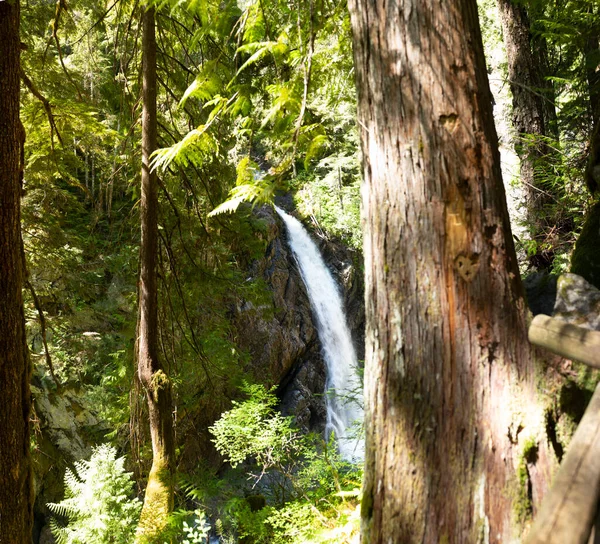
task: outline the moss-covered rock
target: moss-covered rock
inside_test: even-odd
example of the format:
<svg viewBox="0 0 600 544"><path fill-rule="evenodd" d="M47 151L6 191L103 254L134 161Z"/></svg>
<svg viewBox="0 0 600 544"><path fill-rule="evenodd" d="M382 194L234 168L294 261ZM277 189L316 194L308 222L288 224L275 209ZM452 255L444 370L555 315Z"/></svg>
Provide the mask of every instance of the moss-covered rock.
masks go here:
<svg viewBox="0 0 600 544"><path fill-rule="evenodd" d="M600 288L600 200L591 207L574 250L571 263L571 272L579 275L598 288Z"/></svg>
<svg viewBox="0 0 600 544"><path fill-rule="evenodd" d="M553 316L575 325L593 330L600 330L600 290L589 283L582 277L572 273L562 275L558 278L557 287L557 294Z"/></svg>

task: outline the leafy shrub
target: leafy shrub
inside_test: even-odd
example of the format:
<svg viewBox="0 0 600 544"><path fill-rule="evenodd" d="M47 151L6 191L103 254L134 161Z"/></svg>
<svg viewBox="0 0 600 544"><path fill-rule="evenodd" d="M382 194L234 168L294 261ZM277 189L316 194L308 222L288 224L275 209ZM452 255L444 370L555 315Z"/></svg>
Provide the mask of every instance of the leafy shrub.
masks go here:
<svg viewBox="0 0 600 544"><path fill-rule="evenodd" d="M128 544L133 541L142 503L136 498L130 498L133 494L133 484L130 473L125 472L123 457L117 458L117 450L109 445L102 445L95 448L90 459L76 462L74 471L67 469L65 476L65 499L58 503L49 503L47 506L56 517L51 519L51 530L58 544Z"/></svg>
<svg viewBox="0 0 600 544"><path fill-rule="evenodd" d="M213 435L216 448L233 467L252 457L261 466L263 473L272 468L281 470L297 456L302 449L302 436L292 427L292 417L283 417L275 408L278 401L272 391L267 391L263 386L246 384L241 388L250 398L243 402L233 402L234 407L229 411L224 413L221 417L209 430Z"/></svg>
<svg viewBox="0 0 600 544"><path fill-rule="evenodd" d="M227 542L239 540L254 544L270 543L301 544L312 542L340 544L358 536L360 518L356 515L360 494L361 468L341 459L334 444L324 442L322 438L314 435L303 436L293 427L293 418L282 416L276 409L277 399L272 391L267 391L263 386L246 384L242 389L250 397L242 402L235 402L231 410L224 413L211 429L217 449L234 467L243 463L254 483L252 490L259 484L263 505L253 504L247 491L245 497L235 496L226 501L223 511L218 512L217 529L222 539Z"/></svg>

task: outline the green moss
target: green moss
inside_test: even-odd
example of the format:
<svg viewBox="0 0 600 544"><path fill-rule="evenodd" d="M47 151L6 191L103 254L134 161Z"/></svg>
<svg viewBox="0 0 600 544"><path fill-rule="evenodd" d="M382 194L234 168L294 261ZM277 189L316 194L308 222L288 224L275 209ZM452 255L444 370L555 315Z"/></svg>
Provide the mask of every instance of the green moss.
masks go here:
<svg viewBox="0 0 600 544"><path fill-rule="evenodd" d="M528 463L534 463L537 461L538 447L537 441L532 437L528 438L523 447L523 459Z"/></svg>
<svg viewBox="0 0 600 544"><path fill-rule="evenodd" d="M517 470L518 490L517 497L513 504L514 513L518 523L522 524L532 517L532 503L528 492L529 486L529 473L524 459L522 459Z"/></svg>
<svg viewBox="0 0 600 544"><path fill-rule="evenodd" d="M536 440L532 436L524 442L522 452L520 456L516 474L517 480L517 495L513 505L515 517L518 523L522 524L532 517L533 510L532 503L531 484L529 472L527 464L536 463L538 454L538 445Z"/></svg>
<svg viewBox="0 0 600 544"><path fill-rule="evenodd" d="M372 490L365 490L362 497L361 506L361 517L364 519L369 519L372 517L373 509L373 497Z"/></svg>
<svg viewBox="0 0 600 544"><path fill-rule="evenodd" d="M168 526L169 515L173 510L174 503L173 488L173 478L170 471L162 459L154 459L152 467L148 479L144 501L136 536L136 544L152 544L165 541L162 537Z"/></svg>

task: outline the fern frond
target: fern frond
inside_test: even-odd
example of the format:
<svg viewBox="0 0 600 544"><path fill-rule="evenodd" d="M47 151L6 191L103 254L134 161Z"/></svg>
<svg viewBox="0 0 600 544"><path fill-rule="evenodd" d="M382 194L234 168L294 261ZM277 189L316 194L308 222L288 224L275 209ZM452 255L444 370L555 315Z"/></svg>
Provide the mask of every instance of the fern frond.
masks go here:
<svg viewBox="0 0 600 544"><path fill-rule="evenodd" d="M71 519L75 518L78 514L77 509L72 506L64 501L60 503L47 503L47 506L52 513L56 515L67 519Z"/></svg>
<svg viewBox="0 0 600 544"><path fill-rule="evenodd" d="M209 123L192 130L180 141L169 147L160 149L153 153L152 169L165 171L173 161L185 167L191 164L200 166L205 156L218 150L218 142L208 133Z"/></svg>
<svg viewBox="0 0 600 544"><path fill-rule="evenodd" d="M58 523L58 521L54 518L50 518L49 524L51 532L54 537L56 544L68 544L69 533L66 527L64 527Z"/></svg>
<svg viewBox="0 0 600 544"><path fill-rule="evenodd" d="M271 54L276 57L283 55L287 52L289 47L288 44L289 38L286 32L282 32L276 41L269 41L249 43L239 47L237 51L239 53L247 53L251 51L254 51L252 55L246 60L238 70L236 74L236 77L249 66L257 62L268 54Z"/></svg>
<svg viewBox="0 0 600 544"><path fill-rule="evenodd" d="M305 155L304 164L305 169L307 169L312 159L317 158L327 146L329 142L329 137L325 134L319 134L313 138L309 145Z"/></svg>
<svg viewBox="0 0 600 544"><path fill-rule="evenodd" d="M218 206L208 214L209 218L220 214L227 213L231 213L235 212L241 203L248 202L254 205L262 203L271 203L274 196L274 184L263 179L250 183L246 183L235 187L229 192L229 196L227 200Z"/></svg>
<svg viewBox="0 0 600 544"><path fill-rule="evenodd" d="M187 100L191 97L197 98L203 101L207 101L213 98L221 88L223 84L216 70L216 61L210 61L205 63L202 69L193 82L186 90L179 103L180 108L184 106Z"/></svg>

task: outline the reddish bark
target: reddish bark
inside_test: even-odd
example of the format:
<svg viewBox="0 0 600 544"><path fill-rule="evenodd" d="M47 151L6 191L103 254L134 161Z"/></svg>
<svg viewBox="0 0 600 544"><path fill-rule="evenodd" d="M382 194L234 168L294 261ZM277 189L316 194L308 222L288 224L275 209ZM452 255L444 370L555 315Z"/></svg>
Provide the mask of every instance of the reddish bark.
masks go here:
<svg viewBox="0 0 600 544"><path fill-rule="evenodd" d="M20 45L19 32L20 6L17 0L0 2L0 246L0 300L2 304L2 316L0 320L0 395L2 410L0 420L0 543L22 544L30 541L33 518L33 494L29 446L30 389L29 385L30 367L26 344L22 292L24 277L20 220L20 201L21 195L23 130L19 117L20 73Z"/></svg>
<svg viewBox="0 0 600 544"><path fill-rule="evenodd" d="M534 383L534 358L526 337L526 314L501 177L500 162L475 0L400 0L394 4L382 0L350 1L353 32L364 177L363 197L367 327L365 375L366 417L366 459L363 506L363 541L371 543L430 543L509 542L521 532L516 509L522 487L516 474L527 434L536 442L535 475L526 482L534 498L543 495L549 474L544 440L538 440L543 411L536 398Z"/></svg>

